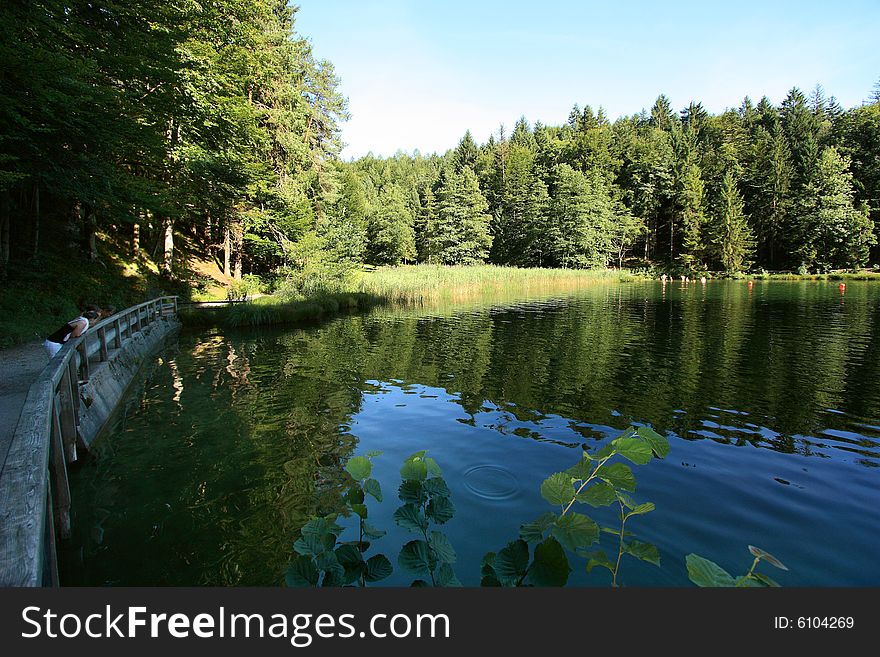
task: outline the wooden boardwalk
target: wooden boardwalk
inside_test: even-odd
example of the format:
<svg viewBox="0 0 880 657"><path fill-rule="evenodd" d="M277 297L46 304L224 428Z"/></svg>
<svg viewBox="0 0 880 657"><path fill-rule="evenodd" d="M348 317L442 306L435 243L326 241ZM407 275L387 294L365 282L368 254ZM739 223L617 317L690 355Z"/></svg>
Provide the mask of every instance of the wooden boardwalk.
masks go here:
<svg viewBox="0 0 880 657"><path fill-rule="evenodd" d="M0 468L0 586L36 586L57 585L56 540L70 537L71 502L67 466L78 460L77 451L88 446L83 423L86 408L96 434L122 396L129 379L110 368L103 377L102 371L116 354L123 354L123 346L150 345L148 334L161 338L171 326L163 320L177 320L177 297L160 297L125 310L99 322L79 337L71 339L50 362L40 343L4 352L6 361L0 371L7 380L3 382L4 413ZM95 374L101 391L93 390L99 398L83 407L81 389ZM159 333L151 330L161 324ZM94 414L102 409L106 415Z"/></svg>
<svg viewBox="0 0 880 657"><path fill-rule="evenodd" d="M29 389L48 362L48 355L40 342L33 342L0 351L0 412L0 472L5 461Z"/></svg>

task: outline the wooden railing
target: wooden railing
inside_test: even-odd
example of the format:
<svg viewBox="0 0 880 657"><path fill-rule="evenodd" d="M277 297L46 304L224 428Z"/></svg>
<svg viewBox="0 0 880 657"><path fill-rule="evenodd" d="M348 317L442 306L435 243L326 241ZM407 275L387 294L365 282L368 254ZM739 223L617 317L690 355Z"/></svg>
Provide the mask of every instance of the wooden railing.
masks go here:
<svg viewBox="0 0 880 657"><path fill-rule="evenodd" d="M177 297L165 296L131 307L91 326L81 337L69 339L50 361L30 388L5 462L0 473L0 586L29 586L56 585L58 581L55 551L56 534L62 538L69 538L71 529L70 510L71 501L68 480L67 466L78 459L78 450L85 447L80 430L80 386L88 382L92 368L109 359L112 349L120 349L123 343L164 317L177 316Z"/></svg>

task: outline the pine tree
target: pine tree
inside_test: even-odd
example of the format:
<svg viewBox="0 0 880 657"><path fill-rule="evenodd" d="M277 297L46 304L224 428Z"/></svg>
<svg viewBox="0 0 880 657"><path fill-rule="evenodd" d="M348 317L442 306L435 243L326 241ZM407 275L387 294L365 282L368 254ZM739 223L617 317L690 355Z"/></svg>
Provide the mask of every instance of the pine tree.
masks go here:
<svg viewBox="0 0 880 657"><path fill-rule="evenodd" d="M445 169L441 175L438 192L438 205L437 220L428 227L428 250L437 262L444 264L475 264L486 261L492 242L492 237L489 231L490 217L487 213L488 205L480 190L476 176L472 170L466 167L460 173L452 169Z"/></svg>
<svg viewBox="0 0 880 657"><path fill-rule="evenodd" d="M379 201L373 215L369 217L367 227L368 246L367 250L369 262L379 265L389 264L396 265L406 260L412 260L416 257L413 224L414 219L407 204L403 190L400 186L394 183L388 183L379 191Z"/></svg>
<svg viewBox="0 0 880 657"><path fill-rule="evenodd" d="M870 247L877 242L867 211L853 208L852 175L849 171L849 160L832 147L825 150L819 158L817 170L804 195L805 201L801 208L801 244L798 254L805 266L825 271L835 268L858 268L864 266L868 259Z"/></svg>
<svg viewBox="0 0 880 657"><path fill-rule="evenodd" d="M741 272L748 265L754 246L753 235L745 216L743 200L738 189L736 178L732 171L728 171L724 178L720 192L718 213L716 217L713 243L718 260L725 271L729 273Z"/></svg>

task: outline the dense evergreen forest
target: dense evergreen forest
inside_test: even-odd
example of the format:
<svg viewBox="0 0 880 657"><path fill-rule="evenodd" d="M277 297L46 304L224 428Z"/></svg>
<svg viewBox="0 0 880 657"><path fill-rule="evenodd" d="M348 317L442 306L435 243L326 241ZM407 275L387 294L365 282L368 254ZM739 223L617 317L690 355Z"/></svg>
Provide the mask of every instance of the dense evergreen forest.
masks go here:
<svg viewBox="0 0 880 657"><path fill-rule="evenodd" d="M130 257L153 258L171 280L179 273L174 246L184 239L235 277L335 278L358 266L420 262L581 268L654 264L672 273L753 269L811 271L861 267L876 262L880 215L880 86L868 104L846 110L819 88L807 94L793 88L778 107L766 98L712 116L698 101L677 112L662 94L648 110L611 121L601 109L575 106L562 126L530 125L525 118L478 144L468 131L457 146L443 155L403 154L342 162L339 124L349 116L332 64L316 57L310 42L295 32L296 11L283 0L144 1L6 0L0 7L0 264L3 276L30 265L51 242L98 262L102 243L122 244Z"/></svg>

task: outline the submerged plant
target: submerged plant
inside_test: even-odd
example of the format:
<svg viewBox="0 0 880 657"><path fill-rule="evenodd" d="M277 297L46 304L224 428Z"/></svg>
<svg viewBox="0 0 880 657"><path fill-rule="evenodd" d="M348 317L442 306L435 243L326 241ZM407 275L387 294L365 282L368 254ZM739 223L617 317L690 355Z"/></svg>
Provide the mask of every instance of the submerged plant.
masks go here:
<svg viewBox="0 0 880 657"><path fill-rule="evenodd" d="M567 552L588 558L587 573L597 566L606 568L612 573L612 585L616 586L621 560L624 553L659 566L659 552L654 545L633 539L626 529L626 522L634 516L646 514L655 509L652 503L637 504L629 495L635 488L635 478L630 467L620 462L608 463L617 455L637 464L646 464L653 458L664 458L669 452L668 439L646 427L630 427L593 456L584 450L581 460L569 470L551 475L541 486L541 494L549 503L559 507L559 513L548 512L533 522L520 526L520 540L513 541L497 553L491 552L484 556L481 566L482 586L565 586L571 570ZM595 508L616 504L620 507L620 528L601 527L586 515L572 511L575 504L586 504ZM618 535L618 552L614 562L603 551L587 552L588 548L599 541L600 531ZM534 543L534 553L529 552Z"/></svg>
<svg viewBox="0 0 880 657"><path fill-rule="evenodd" d="M402 527L419 534L424 538L407 542L399 552L398 563L402 568L417 575L428 577L432 586L461 586L452 566L456 559L456 553L447 536L438 530L429 531L431 521L442 526L454 516L455 508L450 498L451 493L435 460L425 456L426 451L420 451L407 458L400 470L402 481L397 495L404 504L394 512L394 521ZM416 579L411 586L429 586L428 582L423 579Z"/></svg>
<svg viewBox="0 0 880 657"><path fill-rule="evenodd" d="M353 480L343 498L349 512L358 516L358 540L339 543L338 539L344 528L335 522L337 515L311 519L300 529L300 537L294 544L294 549L298 554L289 567L285 579L288 586L344 586L357 583L361 586L387 578L393 571L391 563L384 554L376 554L365 560L363 555L370 547L370 540L381 538L386 532L373 527L366 522L368 511L365 500L367 494L373 496L378 502L382 501L381 487L378 481L372 478L372 459L382 452L371 452L365 456L357 456L350 459L344 467Z"/></svg>
<svg viewBox="0 0 880 657"><path fill-rule="evenodd" d="M765 561L778 568L787 572L788 568L772 555L759 548L749 545L748 548L751 554L755 557L751 567L745 575L735 578L717 564L696 554L690 553L686 558L686 562L689 579L698 586L703 587L779 587L780 585L772 579L762 573L755 572L756 568L761 561Z"/></svg>

